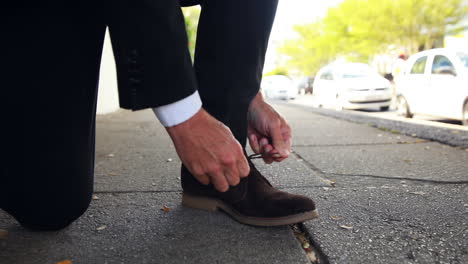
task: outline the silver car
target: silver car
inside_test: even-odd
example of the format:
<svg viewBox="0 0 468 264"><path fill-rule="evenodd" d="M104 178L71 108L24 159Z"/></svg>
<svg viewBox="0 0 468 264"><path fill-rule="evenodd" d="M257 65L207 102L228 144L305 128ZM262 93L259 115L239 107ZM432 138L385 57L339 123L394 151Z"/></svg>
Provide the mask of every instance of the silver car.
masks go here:
<svg viewBox="0 0 468 264"><path fill-rule="evenodd" d="M289 77L282 75L272 75L270 76L266 76L262 78L261 85L261 91L266 98L273 99L285 99L283 100L295 99L297 94L297 90L293 82Z"/></svg>
<svg viewBox="0 0 468 264"><path fill-rule="evenodd" d="M377 108L384 111L388 110L391 102L392 95L390 82L384 78L368 65L363 63L335 63L322 68L317 74L313 84L314 88L313 96L314 105L321 107L332 107L338 110L344 109L354 109Z"/></svg>

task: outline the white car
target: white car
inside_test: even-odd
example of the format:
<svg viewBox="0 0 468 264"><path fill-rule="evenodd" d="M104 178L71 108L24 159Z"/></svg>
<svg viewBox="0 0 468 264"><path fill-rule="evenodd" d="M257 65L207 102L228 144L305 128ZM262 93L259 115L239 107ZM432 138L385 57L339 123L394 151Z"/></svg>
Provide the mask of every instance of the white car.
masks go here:
<svg viewBox="0 0 468 264"><path fill-rule="evenodd" d="M397 109L399 114L407 117L411 117L415 114L421 114L442 117L452 119L461 120L464 125L468 125L468 50L453 50L452 49L433 49L414 54L408 60L404 70L395 81L397 96Z"/></svg>
<svg viewBox="0 0 468 264"><path fill-rule="evenodd" d="M377 108L384 111L388 110L392 99L391 85L389 81L384 78L376 71L368 65L363 63L333 63L319 70L313 85L314 105L321 107L333 107L338 110L345 109L354 109Z"/></svg>
<svg viewBox="0 0 468 264"><path fill-rule="evenodd" d="M261 84L261 90L263 94L266 98L273 99L284 99L286 100L291 99L295 99L297 94L297 89L293 81L289 77L282 75L272 75L263 77Z"/></svg>

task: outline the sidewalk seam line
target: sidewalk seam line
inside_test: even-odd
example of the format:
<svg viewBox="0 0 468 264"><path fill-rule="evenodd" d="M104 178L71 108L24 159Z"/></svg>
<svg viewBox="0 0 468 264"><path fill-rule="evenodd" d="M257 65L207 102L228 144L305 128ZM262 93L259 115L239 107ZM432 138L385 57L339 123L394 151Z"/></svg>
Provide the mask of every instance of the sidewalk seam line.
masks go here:
<svg viewBox="0 0 468 264"><path fill-rule="evenodd" d="M376 178L392 180L402 180L413 181L430 183L439 184L468 184L468 181L441 181L425 179L421 179L404 177L398 177L382 176L378 175L362 174L350 174L330 173L323 173L324 175L333 176L355 177L361 177Z"/></svg>
<svg viewBox="0 0 468 264"><path fill-rule="evenodd" d="M408 142L404 141L392 142L372 143L363 143L343 144L328 144L322 145L306 144L300 145L302 144L293 145L293 147L343 147L364 146L375 146L396 145L410 145L414 144L431 143L436 143L435 141L431 141L425 139L419 142Z"/></svg>
<svg viewBox="0 0 468 264"><path fill-rule="evenodd" d="M119 194L134 193L182 193L182 190L168 190L160 191L146 190L142 191L132 190L123 190L118 191L94 191L95 194L111 194L115 193Z"/></svg>

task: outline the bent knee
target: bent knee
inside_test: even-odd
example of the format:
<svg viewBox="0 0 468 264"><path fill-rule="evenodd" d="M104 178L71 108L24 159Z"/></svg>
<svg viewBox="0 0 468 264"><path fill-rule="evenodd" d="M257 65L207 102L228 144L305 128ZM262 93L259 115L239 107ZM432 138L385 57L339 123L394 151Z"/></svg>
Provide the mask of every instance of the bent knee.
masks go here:
<svg viewBox="0 0 468 264"><path fill-rule="evenodd" d="M10 212L22 226L28 229L40 231L50 231L63 229L69 225L85 213L91 201L91 197L90 197L85 199L85 198L76 200L64 201L63 200L44 204L31 203L30 205L13 212Z"/></svg>

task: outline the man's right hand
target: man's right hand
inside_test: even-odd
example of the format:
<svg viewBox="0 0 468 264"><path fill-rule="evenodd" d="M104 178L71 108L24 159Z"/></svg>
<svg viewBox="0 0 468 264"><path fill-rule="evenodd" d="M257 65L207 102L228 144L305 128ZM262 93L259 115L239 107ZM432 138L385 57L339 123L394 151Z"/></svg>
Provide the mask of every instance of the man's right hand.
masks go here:
<svg viewBox="0 0 468 264"><path fill-rule="evenodd" d="M221 192L227 191L230 186L235 186L240 182L240 178L247 177L250 171L250 169L242 148L238 141L233 136L229 128L211 116L203 108L188 120L175 126L166 128L175 146L177 152L183 163L196 179L203 184L207 184L212 183L217 190Z"/></svg>

